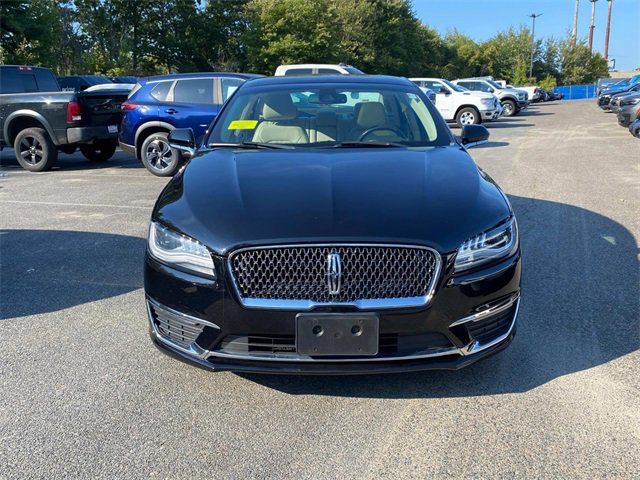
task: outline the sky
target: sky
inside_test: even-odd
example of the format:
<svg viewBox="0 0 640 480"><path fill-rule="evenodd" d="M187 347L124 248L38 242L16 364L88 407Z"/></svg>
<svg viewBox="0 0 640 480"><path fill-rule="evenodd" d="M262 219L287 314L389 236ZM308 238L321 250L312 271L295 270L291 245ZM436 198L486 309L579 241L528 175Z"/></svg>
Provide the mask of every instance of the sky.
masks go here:
<svg viewBox="0 0 640 480"><path fill-rule="evenodd" d="M531 26L531 19L526 15L544 13L541 17L536 19L536 38L551 36L563 39L572 28L575 0L413 0L413 6L419 20L443 34L450 30L456 29L478 41L488 39L496 33L511 26L517 27L521 25ZM609 59L616 58L616 70L625 71L640 67L640 0L613 0L609 49ZM603 52L608 2L604 0L598 0L596 4L595 25L593 45L595 51ZM588 39L591 10L590 0L580 0L579 8L578 37Z"/></svg>

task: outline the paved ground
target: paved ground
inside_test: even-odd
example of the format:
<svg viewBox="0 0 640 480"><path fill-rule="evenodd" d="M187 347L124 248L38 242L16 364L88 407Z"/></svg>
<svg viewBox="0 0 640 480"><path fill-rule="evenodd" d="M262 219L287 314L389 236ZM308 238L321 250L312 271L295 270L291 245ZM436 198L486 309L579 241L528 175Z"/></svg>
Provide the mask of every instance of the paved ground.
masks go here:
<svg viewBox="0 0 640 480"><path fill-rule="evenodd" d="M288 478L517 477L638 477L640 460L640 300L637 238L640 233L640 142L589 101L533 106L526 114L491 126L492 143L472 151L479 164L505 188L518 214L524 251L523 295L517 339L506 351L463 371L348 378L246 376L207 372L168 358L150 345L143 303L141 269L148 215L164 181L153 177L122 153L104 167L94 168L76 157L62 156L59 169L40 175L19 170L6 149L1 155L0 202L1 307L0 332L0 478L42 477Z"/></svg>

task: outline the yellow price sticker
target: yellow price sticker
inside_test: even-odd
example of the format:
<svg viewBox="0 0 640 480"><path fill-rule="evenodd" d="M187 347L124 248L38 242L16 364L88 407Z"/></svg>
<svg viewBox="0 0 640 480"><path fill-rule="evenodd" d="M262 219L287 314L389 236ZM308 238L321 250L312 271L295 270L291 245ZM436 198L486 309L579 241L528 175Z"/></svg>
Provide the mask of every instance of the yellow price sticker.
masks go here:
<svg viewBox="0 0 640 480"><path fill-rule="evenodd" d="M235 120L229 123L228 129L231 130L245 130L243 129L251 130L256 128L258 120Z"/></svg>

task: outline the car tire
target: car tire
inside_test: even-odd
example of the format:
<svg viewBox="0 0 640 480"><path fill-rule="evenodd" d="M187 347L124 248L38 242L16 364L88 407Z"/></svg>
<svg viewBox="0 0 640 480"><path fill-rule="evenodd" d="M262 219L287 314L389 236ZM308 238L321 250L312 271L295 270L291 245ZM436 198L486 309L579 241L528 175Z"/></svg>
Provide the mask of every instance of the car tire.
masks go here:
<svg viewBox="0 0 640 480"><path fill-rule="evenodd" d="M19 132L15 138L14 143L14 149L16 158L21 167L28 171L37 172L50 170L57 160L58 155L58 151L46 130L34 127L25 129Z"/></svg>
<svg viewBox="0 0 640 480"><path fill-rule="evenodd" d="M181 162L181 157L179 151L170 147L168 141L168 133L162 132L150 134L143 142L140 153L142 162L149 172L157 176L162 177L173 176L179 169Z"/></svg>
<svg viewBox="0 0 640 480"><path fill-rule="evenodd" d="M464 125L477 124L481 123L479 112L475 109L471 107L466 107L461 109L456 115L455 121L461 129Z"/></svg>
<svg viewBox="0 0 640 480"><path fill-rule="evenodd" d="M84 144L79 147L84 157L93 162L103 162L110 159L114 154L117 147L115 143L111 142L96 142L92 144Z"/></svg>
<svg viewBox="0 0 640 480"><path fill-rule="evenodd" d="M506 117L510 117L516 114L518 110L516 103L512 100L508 99L504 101L503 100L502 105L504 110L503 115Z"/></svg>

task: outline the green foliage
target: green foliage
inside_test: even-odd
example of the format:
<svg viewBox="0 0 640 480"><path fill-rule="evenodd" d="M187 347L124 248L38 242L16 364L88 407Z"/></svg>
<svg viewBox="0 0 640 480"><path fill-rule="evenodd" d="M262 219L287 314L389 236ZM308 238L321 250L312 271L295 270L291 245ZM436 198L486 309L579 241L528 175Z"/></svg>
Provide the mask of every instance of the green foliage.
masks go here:
<svg viewBox="0 0 640 480"><path fill-rule="evenodd" d="M457 30L443 36L417 19L409 0L25 0L0 0L0 62L39 65L51 67L58 74L96 73L145 75L175 71L248 71L271 74L278 65L286 63L351 63L366 72L408 76L426 75L453 78L481 75L492 75L513 84L530 84L541 78L544 85L589 83L608 75L606 62L598 53L591 55L583 41L572 46L570 40L540 39L534 43L533 78L529 78L531 51L531 34L527 27L508 28L480 44Z"/></svg>
<svg viewBox="0 0 640 480"><path fill-rule="evenodd" d="M552 90L557 84L556 78L551 75L547 75L542 81L538 82L538 86L539 86L544 89L548 90Z"/></svg>

